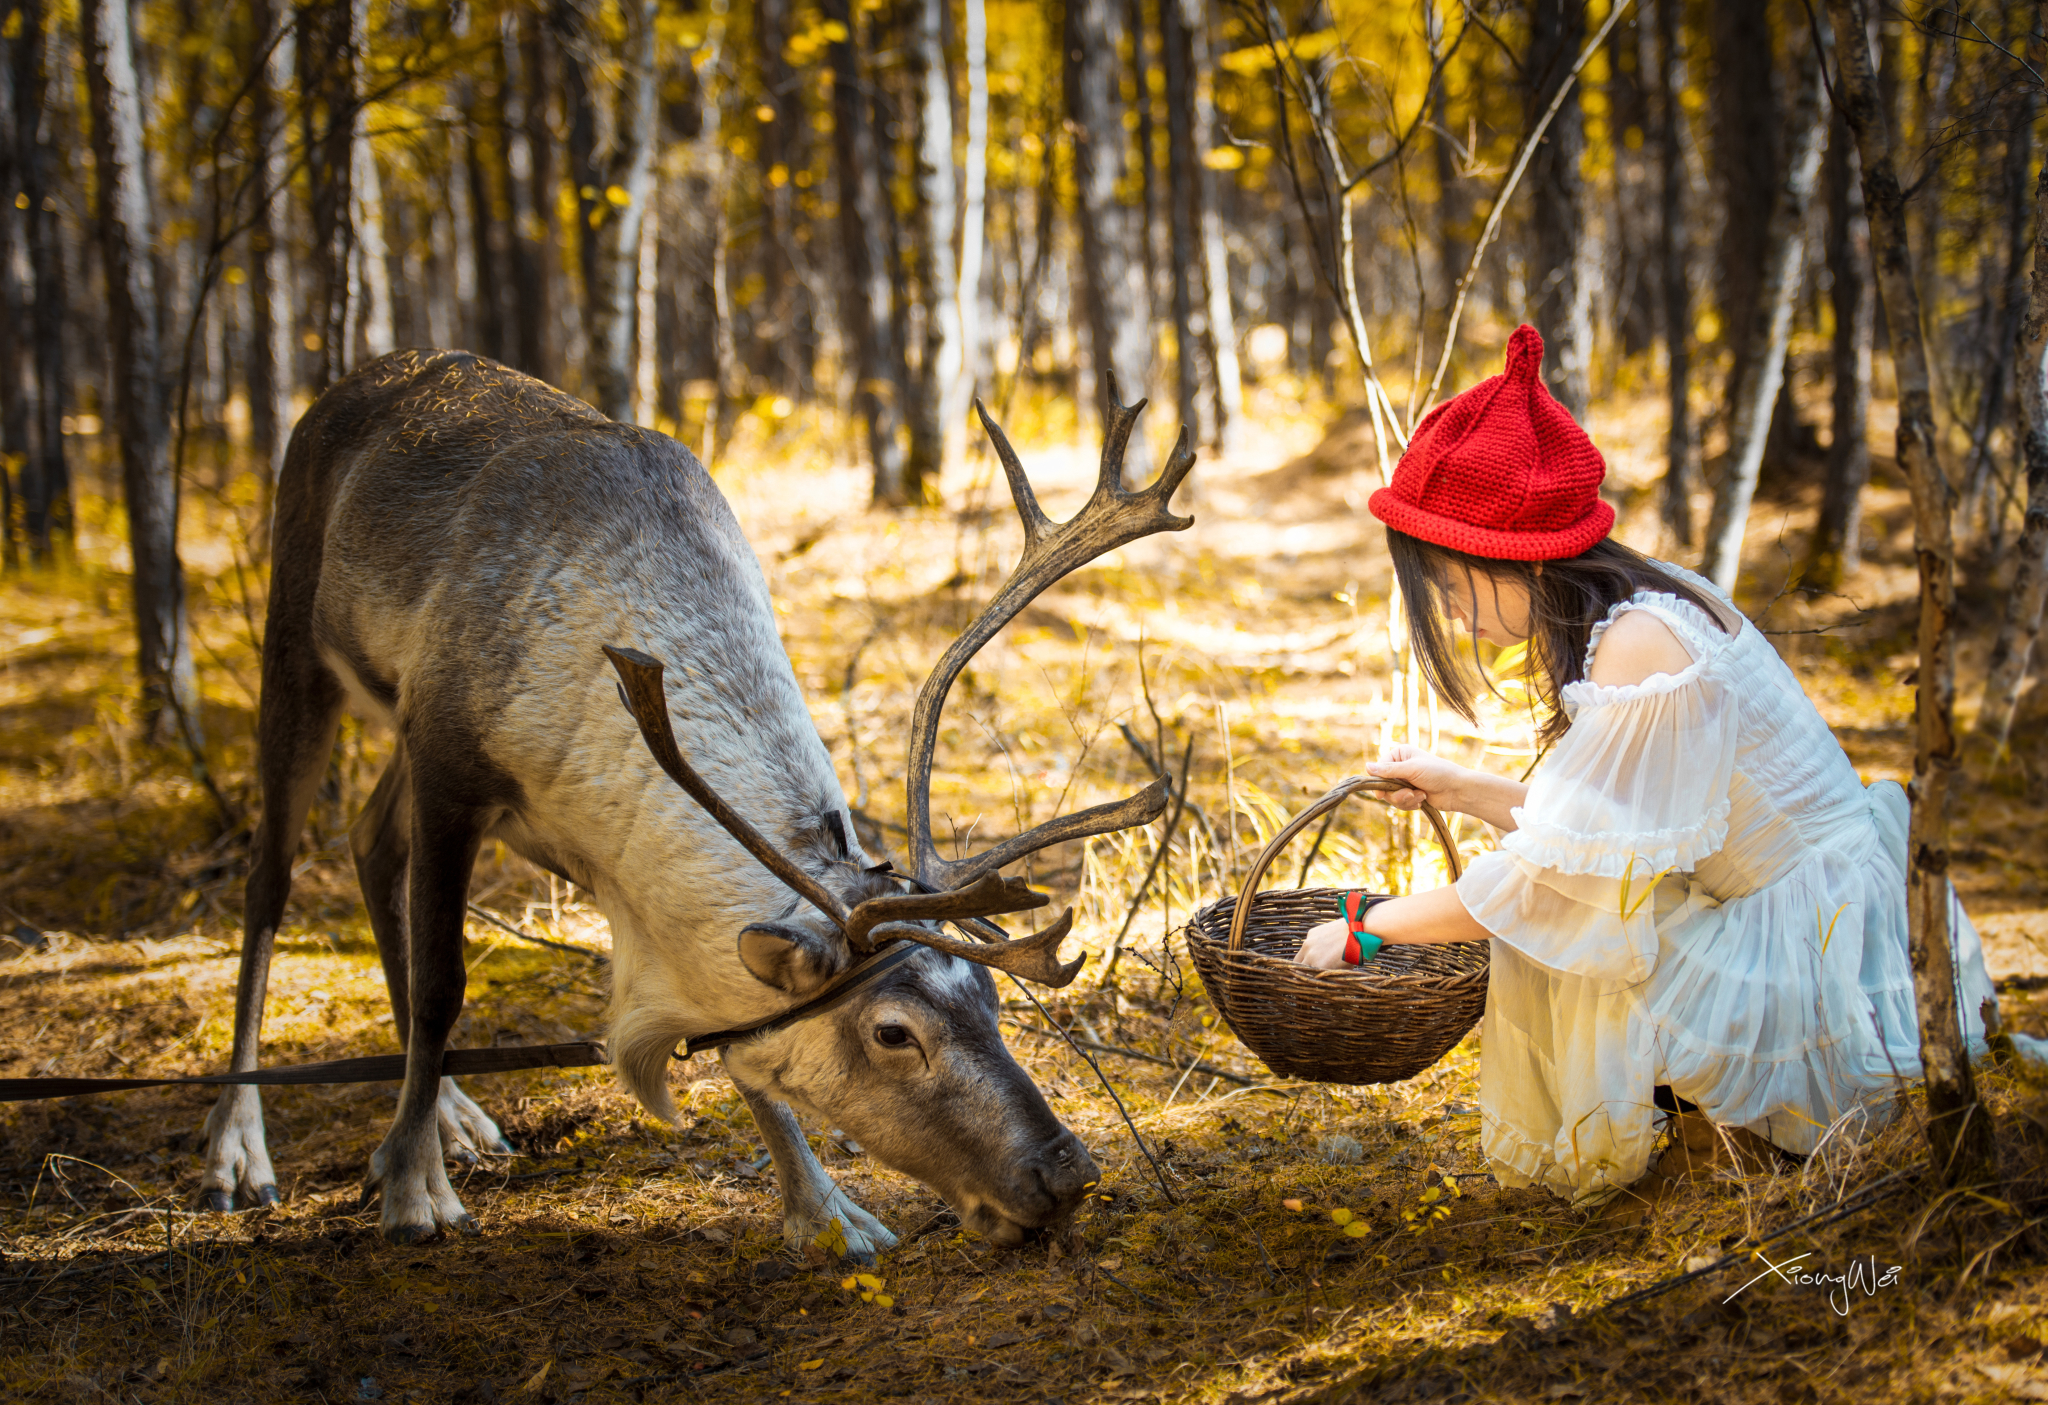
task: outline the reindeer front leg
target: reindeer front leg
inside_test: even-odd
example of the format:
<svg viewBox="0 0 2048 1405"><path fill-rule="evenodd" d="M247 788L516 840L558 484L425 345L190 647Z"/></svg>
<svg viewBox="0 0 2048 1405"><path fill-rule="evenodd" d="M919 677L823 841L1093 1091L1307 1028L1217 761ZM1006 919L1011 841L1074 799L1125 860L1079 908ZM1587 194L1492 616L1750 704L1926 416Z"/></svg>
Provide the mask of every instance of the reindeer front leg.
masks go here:
<svg viewBox="0 0 2048 1405"><path fill-rule="evenodd" d="M462 948L466 890L484 827L476 813L415 793L412 809L408 889L409 925L408 958L410 1025L406 1047L406 1074L396 1117L382 1145L372 1156L364 1192L382 1191L381 1229L388 1241L403 1244L430 1238L447 1229L474 1234L479 1227L454 1192L445 1170L439 1112L442 1090L441 1061L464 1001L466 974Z"/></svg>
<svg viewBox="0 0 2048 1405"><path fill-rule="evenodd" d="M873 1265L877 1252L896 1245L896 1235L847 1196L817 1159L789 1105L737 1083L769 1148L784 1201L786 1245L800 1252L829 1231L835 1218L845 1239L844 1257L864 1265Z"/></svg>

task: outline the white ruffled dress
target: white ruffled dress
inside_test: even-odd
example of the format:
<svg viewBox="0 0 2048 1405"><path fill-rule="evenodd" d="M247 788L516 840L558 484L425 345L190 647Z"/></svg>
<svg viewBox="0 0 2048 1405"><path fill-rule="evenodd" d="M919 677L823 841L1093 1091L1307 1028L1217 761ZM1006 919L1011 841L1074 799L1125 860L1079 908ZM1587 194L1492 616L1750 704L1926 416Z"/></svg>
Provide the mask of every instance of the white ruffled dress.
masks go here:
<svg viewBox="0 0 2048 1405"><path fill-rule="evenodd" d="M1921 1070L1907 941L1905 792L1892 781L1865 786L1778 652L1747 620L1730 636L1691 602L1646 590L1612 610L1588 641L1588 666L1607 626L1624 611L1647 610L1668 625L1694 659L1683 671L1616 688L1578 681L1561 692L1572 725L1539 769L1500 849L1476 858L1456 887L1468 910L1493 935L1489 992L1482 1032L1482 1142L1498 1181L1511 1186L1542 1185L1581 1204L1596 1203L1646 1172L1658 1125L1653 1088L1662 1083L1720 1124L1746 1127L1784 1150L1805 1154L1842 1118L1886 1115L1889 1096ZM1982 1047L1981 1001L1992 992L1975 930L1954 904L1955 954L1967 1040ZM1695 574L1664 566L1710 601L1727 599Z"/></svg>

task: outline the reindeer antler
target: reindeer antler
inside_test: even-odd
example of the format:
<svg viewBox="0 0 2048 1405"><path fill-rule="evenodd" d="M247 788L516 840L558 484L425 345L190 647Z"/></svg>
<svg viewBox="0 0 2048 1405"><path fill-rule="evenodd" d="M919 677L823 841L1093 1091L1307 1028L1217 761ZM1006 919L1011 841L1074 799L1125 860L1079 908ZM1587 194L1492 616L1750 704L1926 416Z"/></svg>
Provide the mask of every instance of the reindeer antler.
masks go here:
<svg viewBox="0 0 2048 1405"><path fill-rule="evenodd" d="M954 680L979 649L1044 590L1075 569L1129 542L1162 530L1185 530L1194 519L1171 514L1168 501L1196 461L1185 426L1159 479L1139 492L1122 487L1122 465L1129 438L1146 401L1122 406L1113 375L1107 384L1111 405L1097 486L1088 503L1067 523L1053 524L1043 513L1013 447L978 399L974 403L1007 476L1025 532L1024 551L1011 575L965 632L948 648L920 690L913 714L906 793L913 874L925 892L883 895L865 900L849 913L830 891L781 852L721 798L688 763L676 742L663 689L663 664L636 649L603 647L623 683L623 694L651 752L666 773L771 872L835 923L855 950L864 953L903 939L1056 988L1071 983L1086 957L1062 965L1056 954L1074 919L1070 907L1047 928L1020 939L975 943L955 940L918 923L947 920L974 931L999 930L977 919L1046 906L1050 900L1016 879L1000 878L999 868L1058 843L1127 828L1156 818L1166 806L1164 779L1129 797L1044 823L965 861L940 859L931 836L929 788L941 711Z"/></svg>
<svg viewBox="0 0 2048 1405"><path fill-rule="evenodd" d="M1110 406L1097 486L1088 503L1069 521L1055 525L1044 514L1014 449L978 398L974 404L1006 474L1025 533L1024 550L1014 570L981 613L944 653L921 689L914 708L908 757L907 814L913 873L934 890L956 889L1053 844L1139 825L1157 817L1166 807L1166 785L1162 779L1124 800L1100 805L1042 824L967 860L941 859L931 836L930 786L941 712L951 687L970 659L1003 627L1052 584L1079 567L1127 543L1162 530L1186 530L1194 520L1168 511L1170 498L1191 469L1196 459L1184 426L1170 458L1155 483L1136 493L1122 487L1123 461L1128 441L1146 401L1121 405L1113 375L1107 376Z"/></svg>
<svg viewBox="0 0 2048 1405"><path fill-rule="evenodd" d="M675 738L663 688L664 664L639 650L601 646L622 680L624 698L652 755L666 773L775 876L844 928L848 913L837 897L783 854L718 795L684 757Z"/></svg>

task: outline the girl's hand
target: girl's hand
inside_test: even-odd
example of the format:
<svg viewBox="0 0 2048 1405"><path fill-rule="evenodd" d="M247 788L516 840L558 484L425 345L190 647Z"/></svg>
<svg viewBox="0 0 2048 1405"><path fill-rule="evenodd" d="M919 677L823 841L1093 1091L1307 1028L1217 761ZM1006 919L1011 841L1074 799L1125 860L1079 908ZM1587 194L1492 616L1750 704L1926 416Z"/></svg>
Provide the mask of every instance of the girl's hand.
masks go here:
<svg viewBox="0 0 2048 1405"><path fill-rule="evenodd" d="M1345 966L1344 955L1348 937L1348 925L1340 918L1319 925L1310 929L1294 959L1295 964L1322 969L1337 969Z"/></svg>
<svg viewBox="0 0 2048 1405"><path fill-rule="evenodd" d="M1389 804L1405 810L1418 810L1425 799L1442 811L1462 810L1463 792L1471 772L1466 768L1409 745L1397 744L1387 748L1382 761L1367 766L1368 775L1404 782L1408 788L1386 793L1381 797Z"/></svg>

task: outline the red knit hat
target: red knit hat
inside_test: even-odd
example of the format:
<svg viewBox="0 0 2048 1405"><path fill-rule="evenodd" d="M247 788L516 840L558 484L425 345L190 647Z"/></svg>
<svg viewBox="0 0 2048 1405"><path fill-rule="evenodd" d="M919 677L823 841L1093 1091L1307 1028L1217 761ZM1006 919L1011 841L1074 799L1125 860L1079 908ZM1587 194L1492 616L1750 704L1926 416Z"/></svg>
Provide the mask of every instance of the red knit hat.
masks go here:
<svg viewBox="0 0 2048 1405"><path fill-rule="evenodd" d="M1508 341L1505 371L1436 407L1417 428L1391 482L1371 495L1368 507L1385 525L1436 545L1483 557L1529 562L1578 555L1607 535L1616 519L1614 509L1597 495L1606 465L1588 436L1540 380L1543 341L1533 327L1522 325Z"/></svg>

